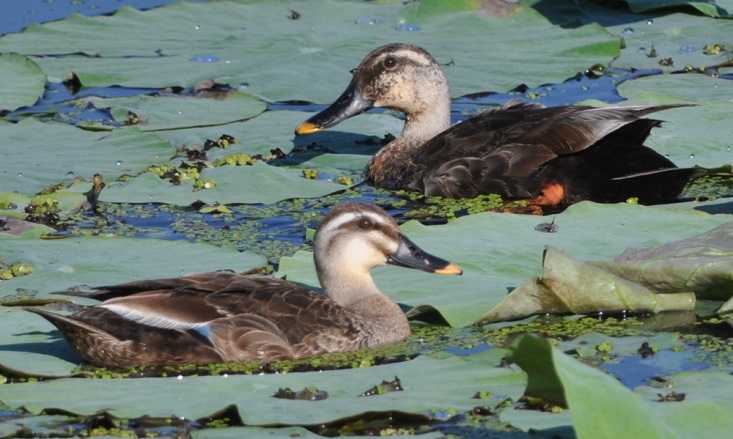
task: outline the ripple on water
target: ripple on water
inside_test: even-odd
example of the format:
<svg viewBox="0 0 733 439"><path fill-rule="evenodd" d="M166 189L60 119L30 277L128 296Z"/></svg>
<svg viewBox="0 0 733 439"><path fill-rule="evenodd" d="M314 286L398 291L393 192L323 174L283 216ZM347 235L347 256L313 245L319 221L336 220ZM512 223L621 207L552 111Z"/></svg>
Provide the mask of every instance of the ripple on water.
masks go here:
<svg viewBox="0 0 733 439"><path fill-rule="evenodd" d="M423 28L418 24L412 23L404 23L397 25L395 29L398 31L410 32L414 32L419 31Z"/></svg>
<svg viewBox="0 0 733 439"><path fill-rule="evenodd" d="M193 62L202 63L214 63L219 61L221 57L214 55L193 55L190 60Z"/></svg>
<svg viewBox="0 0 733 439"><path fill-rule="evenodd" d="M367 16L363 16L356 20L356 24L358 25L367 26L374 26L382 24L383 20L383 17L376 15L369 15Z"/></svg>

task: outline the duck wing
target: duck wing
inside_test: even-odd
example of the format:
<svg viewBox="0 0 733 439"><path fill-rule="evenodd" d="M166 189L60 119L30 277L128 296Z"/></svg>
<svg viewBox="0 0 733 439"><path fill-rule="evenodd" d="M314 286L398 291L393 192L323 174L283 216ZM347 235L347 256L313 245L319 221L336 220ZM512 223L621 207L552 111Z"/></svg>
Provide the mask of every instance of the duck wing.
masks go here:
<svg viewBox="0 0 733 439"><path fill-rule="evenodd" d="M232 317L213 321L207 325L217 351L230 353L227 361L241 361L254 358L269 361L284 358L300 358L332 351L349 351L364 347L364 334L358 317L323 295L286 283L287 289L276 283L277 279L272 279L268 282L258 279L260 286L247 295L246 300L241 300L239 292L232 291L241 287L235 284L230 289L210 295L206 300L210 305ZM261 327L251 327L260 323Z"/></svg>
<svg viewBox="0 0 733 439"><path fill-rule="evenodd" d="M76 351L89 362L110 367L133 365L154 365L262 360L266 362L326 352L350 343L351 350L360 347L359 328L353 324L351 313L326 297L283 280L269 277L213 273L176 278L135 282L105 288L105 294L116 295L97 306L80 311L68 317L39 309L27 309L43 316L58 328ZM171 285L175 288L141 291L143 285L159 287ZM323 343L328 338L342 340L341 346Z"/></svg>
<svg viewBox="0 0 733 439"><path fill-rule="evenodd" d="M217 283L207 282L208 287L215 285L219 288L215 291L198 289L202 284L196 283L194 288L179 288L172 290L153 290L110 299L98 306L115 312L128 320L147 326L196 331L210 338L223 336L223 328L230 327L232 322L243 323L245 319L253 319L252 324L246 326L259 331L269 331L291 345L299 343L310 333L333 328L341 332L350 332L350 313L327 297L281 279L261 276L243 276L233 275L225 285L220 285L221 278L217 276Z"/></svg>
<svg viewBox="0 0 733 439"><path fill-rule="evenodd" d="M213 272L207 272L195 273L184 276L168 278L148 279L120 284L94 287L92 292L85 292L73 290L58 291L54 293L87 298L103 301L118 297L122 297L147 291L181 290L185 289L194 291L213 292L223 289L237 278L246 276L229 271L217 271Z"/></svg>
<svg viewBox="0 0 733 439"><path fill-rule="evenodd" d="M640 119L644 115L684 105L637 106L601 108L573 106L542 108L536 105L512 101L499 110L489 111L453 126L427 143L414 158L415 166L422 171L421 178L413 183L413 187L430 195L457 197L471 197L487 193L496 193L509 198L536 198L542 190L543 182L536 177L546 164L557 158L581 153L617 131L623 134L623 143L637 147L642 145L651 128L658 125L659 121ZM614 170L616 177L631 173L622 167ZM633 129L621 129L631 124ZM676 167L667 161L671 168Z"/></svg>
<svg viewBox="0 0 733 439"><path fill-rule="evenodd" d="M42 316L58 329L76 353L88 362L113 369L128 366L155 366L216 363L224 361L209 343L203 342L201 338L187 332L171 329L143 327L139 324L128 320L112 311L103 308L93 307L70 316L61 315L39 308L26 308L26 310Z"/></svg>

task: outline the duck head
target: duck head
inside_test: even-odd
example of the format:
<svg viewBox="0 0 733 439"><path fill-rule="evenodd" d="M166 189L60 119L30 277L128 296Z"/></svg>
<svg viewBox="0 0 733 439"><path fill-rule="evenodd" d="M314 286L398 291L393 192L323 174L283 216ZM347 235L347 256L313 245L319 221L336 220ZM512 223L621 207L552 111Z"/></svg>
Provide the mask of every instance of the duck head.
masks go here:
<svg viewBox="0 0 733 439"><path fill-rule="evenodd" d="M405 130L409 129L412 123L421 122L420 131L431 131L424 135L429 138L450 127L450 94L448 82L438 63L428 52L417 46L399 43L395 43L380 47L371 52L352 72L353 76L349 85L339 98L329 107L300 124L295 130L296 135L314 133L334 126L348 118L354 116L374 107L381 107L403 112L406 116Z"/></svg>
<svg viewBox="0 0 733 439"><path fill-rule="evenodd" d="M316 231L314 242L314 255L317 274L325 293L344 306L358 298L351 295L340 297L333 297L340 292L360 291L363 295L378 291L371 278L370 271L377 266L389 264L439 274L462 274L462 270L459 266L430 254L422 250L402 233L393 218L382 209L372 204L358 202L340 203L332 208Z"/></svg>

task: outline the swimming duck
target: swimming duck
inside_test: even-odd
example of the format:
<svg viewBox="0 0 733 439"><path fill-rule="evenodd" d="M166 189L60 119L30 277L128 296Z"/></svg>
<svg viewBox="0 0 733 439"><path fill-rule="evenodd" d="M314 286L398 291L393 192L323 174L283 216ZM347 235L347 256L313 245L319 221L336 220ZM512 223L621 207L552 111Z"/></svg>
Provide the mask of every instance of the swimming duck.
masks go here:
<svg viewBox="0 0 733 439"><path fill-rule="evenodd" d="M695 170L677 168L671 161L642 144L652 129L661 121L641 118L648 114L686 105L664 105L599 108L584 106L564 106L547 108L512 100L496 111L488 111L451 127L449 84L439 64L425 49L414 45L395 43L372 50L353 72L353 77L348 87L332 105L299 125L295 130L296 135L319 132L374 107L384 107L405 113L404 128L399 136L375 154L366 167L366 181L377 187L420 191L428 195L458 198L495 193L509 199L525 199L536 205L567 205L583 200L615 203L635 197L643 204L674 202Z"/></svg>
<svg viewBox="0 0 733 439"><path fill-rule="evenodd" d="M329 352L372 348L401 341L410 335L409 324L401 308L379 290L369 273L375 266L389 264L441 274L463 274L460 267L423 251L402 234L394 220L381 208L368 203L351 202L340 204L331 209L318 228L314 240L314 260L323 295L277 278L220 272L196 274L177 278L140 281L100 288L90 296L105 302L66 317L40 308L26 308L44 317L57 327L76 352L88 362L105 367L140 365L156 366L186 364L198 364L260 360L270 362L279 359L296 359Z"/></svg>

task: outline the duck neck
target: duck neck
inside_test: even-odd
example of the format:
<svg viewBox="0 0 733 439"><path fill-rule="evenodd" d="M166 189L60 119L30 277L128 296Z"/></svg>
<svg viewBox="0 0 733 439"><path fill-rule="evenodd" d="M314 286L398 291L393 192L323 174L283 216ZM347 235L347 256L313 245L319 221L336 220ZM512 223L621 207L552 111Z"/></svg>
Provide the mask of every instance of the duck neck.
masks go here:
<svg viewBox="0 0 733 439"><path fill-rule="evenodd" d="M318 272L318 278L325 294L340 305L349 309L360 308L360 304L366 299L374 297L385 297L381 291L377 287L369 273L356 273L344 266L337 276L329 272Z"/></svg>
<svg viewBox="0 0 733 439"><path fill-rule="evenodd" d="M387 146L392 146L392 143L396 143L406 149L417 150L430 140L450 127L450 97L442 102L437 102L432 106L420 112L410 113L405 113L405 123L402 131L398 138Z"/></svg>
<svg viewBox="0 0 733 439"><path fill-rule="evenodd" d="M352 324L358 329L361 347L376 347L402 340L410 336L410 325L402 309L379 290L370 275L365 276L344 276L332 277L323 274L319 275L319 279L327 296L336 302L351 313Z"/></svg>
<svg viewBox="0 0 733 439"><path fill-rule="evenodd" d="M425 105L421 111L417 112L405 113L405 123L402 131L398 137L376 153L367 165L366 176L367 181L378 187L393 189L413 189L413 180L416 170L410 169L413 165L412 160L424 145L450 127L450 97L447 90L444 95L432 96L435 100Z"/></svg>

